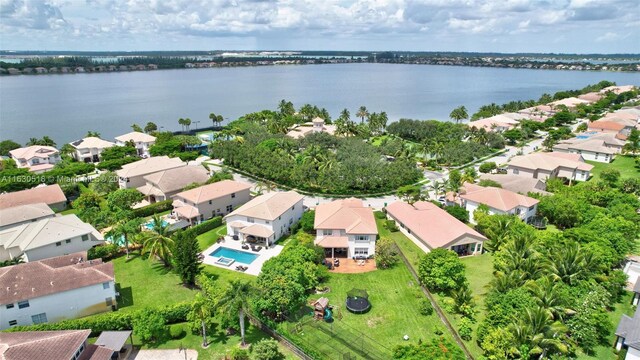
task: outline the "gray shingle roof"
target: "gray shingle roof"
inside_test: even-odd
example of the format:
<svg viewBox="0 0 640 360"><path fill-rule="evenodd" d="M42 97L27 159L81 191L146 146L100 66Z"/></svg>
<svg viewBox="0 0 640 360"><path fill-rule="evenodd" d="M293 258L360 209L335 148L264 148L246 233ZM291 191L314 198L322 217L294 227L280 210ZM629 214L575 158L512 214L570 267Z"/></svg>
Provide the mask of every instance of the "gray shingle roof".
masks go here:
<svg viewBox="0 0 640 360"><path fill-rule="evenodd" d="M635 349L640 350L640 311L637 310L632 318L627 315L623 315L619 323L615 333L618 336L624 338L624 342L627 346Z"/></svg>

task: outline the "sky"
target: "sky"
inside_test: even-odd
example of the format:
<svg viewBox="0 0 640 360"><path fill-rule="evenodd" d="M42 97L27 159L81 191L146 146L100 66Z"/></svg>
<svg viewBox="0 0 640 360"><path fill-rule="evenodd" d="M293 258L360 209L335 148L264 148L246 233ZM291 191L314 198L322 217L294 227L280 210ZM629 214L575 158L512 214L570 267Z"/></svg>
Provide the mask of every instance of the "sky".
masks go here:
<svg viewBox="0 0 640 360"><path fill-rule="evenodd" d="M244 0L0 0L0 50L140 51L161 50L292 50L445 51L575 53L640 53L640 0Z"/></svg>

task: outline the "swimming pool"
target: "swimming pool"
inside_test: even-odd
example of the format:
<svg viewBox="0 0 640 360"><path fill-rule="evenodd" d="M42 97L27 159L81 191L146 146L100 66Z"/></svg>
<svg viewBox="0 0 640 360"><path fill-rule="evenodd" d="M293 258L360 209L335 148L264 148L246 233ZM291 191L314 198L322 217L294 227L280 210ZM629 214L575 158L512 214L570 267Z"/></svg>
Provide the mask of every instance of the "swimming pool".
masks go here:
<svg viewBox="0 0 640 360"><path fill-rule="evenodd" d="M586 132L576 135L576 138L579 139L588 139L592 136L598 133L599 132Z"/></svg>
<svg viewBox="0 0 640 360"><path fill-rule="evenodd" d="M148 230L152 230L154 229L154 225L153 221L151 221L147 223L146 222L145 226ZM162 224L163 226L167 226L168 224L169 223L164 220L162 220Z"/></svg>
<svg viewBox="0 0 640 360"><path fill-rule="evenodd" d="M220 247L208 255L214 257L221 257L234 259L235 261L246 264L251 264L258 256L258 255L243 251L240 251L224 247Z"/></svg>

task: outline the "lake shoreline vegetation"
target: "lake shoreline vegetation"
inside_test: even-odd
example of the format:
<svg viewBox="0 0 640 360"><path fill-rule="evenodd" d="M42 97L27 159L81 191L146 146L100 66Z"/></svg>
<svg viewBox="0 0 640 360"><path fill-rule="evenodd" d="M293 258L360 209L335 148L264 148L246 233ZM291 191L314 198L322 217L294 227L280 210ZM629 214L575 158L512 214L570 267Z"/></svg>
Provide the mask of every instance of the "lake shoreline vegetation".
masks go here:
<svg viewBox="0 0 640 360"><path fill-rule="evenodd" d="M599 165L591 180L574 185L555 180L547 181L548 195L527 194L539 200L538 211L548 222L546 229L537 229L513 215L491 215L482 206L472 215L477 224L469 224L469 215L463 207L444 206L449 213L487 237L484 255L460 258L450 250L438 249L425 253L381 212L374 213L379 238L376 243L376 271L344 275L327 269L324 249L315 244L314 211L306 212L281 244L282 252L265 261L258 276L204 264L202 253L228 234L222 217L215 217L185 230L173 231L160 217L173 209L171 199L134 209L143 196L136 189L119 189L114 171L139 158L131 144L108 149L97 166L75 162L63 145L62 161L42 177L48 183L60 183L66 195L75 199L68 210L112 238L124 238L124 246L110 244L90 249L89 258L113 262L118 292L118 310L82 318L12 328L6 331L92 329L93 336L104 330L133 329L133 344L144 349L196 348L200 359L295 359L296 355L270 338L261 325L269 327L314 359L335 359L347 354L363 359L465 359L465 347L476 359L616 359L613 330L621 314L631 314L630 295L624 288L627 278L620 269L627 256L638 252L640 225L640 184L636 151L623 156L625 161ZM249 113L214 131L202 150L203 139L188 135L191 119L179 119L184 130L177 134L160 130L152 122L131 127L156 136L156 142L149 150L152 156L166 155L188 161L197 159L204 152L224 162L206 184L234 178L225 165L266 180L257 186L273 192L278 184L314 193L359 196L375 192L393 192L404 201L429 200L422 190L432 190L437 198L449 191L458 192L465 181L473 181L479 176L471 164L505 149L508 144L525 143L541 128L560 137L573 133L568 126L578 117L588 119L629 102L628 94L608 95L594 104L560 112L527 134L527 121L518 129L520 137L474 129L467 121L599 90L616 84L604 81L583 88L542 95L541 99L487 105L471 116L463 105L453 108L448 121L404 119L389 124L384 109L344 109L334 119L326 109L307 103L296 108L292 102L282 99L275 109ZM0 191L15 191L37 185L38 175L28 184L12 181L12 177L30 175L10 159L0 162ZM373 307L364 314L352 314L343 307L344 295L355 286L368 290ZM334 305L333 322L313 320L310 303L324 296ZM450 169L448 182L427 184L424 171ZM287 134L312 122L321 123L325 130L296 137ZM7 139L0 142L2 155L21 145ZM28 144L57 146L52 138L32 138ZM212 126L219 126L224 117L211 113ZM440 310L455 329L450 332L439 316ZM480 172L496 170L496 163L480 166ZM93 180L85 177L97 169L104 171ZM422 285L434 295L433 305L428 299ZM274 357L265 358L261 351L270 352Z"/></svg>
<svg viewBox="0 0 640 360"><path fill-rule="evenodd" d="M512 54L490 53L426 52L326 52L318 51L256 52L241 52L225 53L221 51L201 52L138 52L124 54L109 52L14 52L0 51L0 75L20 75L94 73L172 69L283 65L298 65L360 63L376 63L509 68L555 70L636 72L640 71L640 60L637 55L615 54L611 55L595 54ZM20 58L19 62L2 61L3 57L7 59Z"/></svg>

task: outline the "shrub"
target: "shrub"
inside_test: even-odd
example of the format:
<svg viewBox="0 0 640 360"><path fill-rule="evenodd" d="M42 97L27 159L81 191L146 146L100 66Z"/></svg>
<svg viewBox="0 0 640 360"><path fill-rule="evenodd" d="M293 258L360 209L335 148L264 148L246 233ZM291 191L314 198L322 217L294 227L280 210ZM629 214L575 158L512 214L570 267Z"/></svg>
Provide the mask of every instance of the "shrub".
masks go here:
<svg viewBox="0 0 640 360"><path fill-rule="evenodd" d="M431 302L427 299L422 299L419 306L419 310L421 314L425 316L429 316L433 314L434 312L433 306L432 306Z"/></svg>
<svg viewBox="0 0 640 360"><path fill-rule="evenodd" d="M469 220L469 214L466 209L460 206L456 205L451 205L453 206L445 206L444 209L448 213L454 217L462 222L467 223Z"/></svg>
<svg viewBox="0 0 640 360"><path fill-rule="evenodd" d="M297 223L303 231L310 233L314 233L314 229L315 211L311 210L304 213L303 214L300 221ZM294 233L293 231L292 229L292 233Z"/></svg>
<svg viewBox="0 0 640 360"><path fill-rule="evenodd" d="M386 220L384 226L391 232L395 232L399 231L399 229L394 220Z"/></svg>
<svg viewBox="0 0 640 360"><path fill-rule="evenodd" d="M433 330L434 334L438 335L442 335L444 332L444 330L442 326L440 325L434 325Z"/></svg>
<svg viewBox="0 0 640 360"><path fill-rule="evenodd" d="M194 237L214 229L222 225L222 217L218 216L203 222L199 224L192 227L185 231L189 236L194 236Z"/></svg>
<svg viewBox="0 0 640 360"><path fill-rule="evenodd" d="M386 218L386 214L384 212L380 212L376 211L375 213L374 211L374 216L379 219L384 219Z"/></svg>
<svg viewBox="0 0 640 360"><path fill-rule="evenodd" d="M173 208L172 204L172 200L165 200L148 205L141 208L135 209L133 211L133 217L144 217L151 216L155 214L170 210Z"/></svg>
<svg viewBox="0 0 640 360"><path fill-rule="evenodd" d="M494 162L483 162L479 167L479 172L484 173L489 173L496 169L497 167L496 163Z"/></svg>
<svg viewBox="0 0 640 360"><path fill-rule="evenodd" d="M187 335L184 326L184 324L175 324L170 326L169 330L169 334L171 339L180 339Z"/></svg>
<svg viewBox="0 0 640 360"><path fill-rule="evenodd" d="M230 355L230 359L233 360L249 360L249 352L245 349L240 348L236 347L231 350Z"/></svg>
<svg viewBox="0 0 640 360"><path fill-rule="evenodd" d="M278 342L273 339L263 339L252 345L250 349L251 355L251 360L281 360L285 359L284 355L280 351L278 347Z"/></svg>
<svg viewBox="0 0 640 360"><path fill-rule="evenodd" d="M140 160L139 158L135 157L125 157L125 158L106 160L101 162L95 166L97 169L104 170L113 171L121 169L123 165L131 163Z"/></svg>
<svg viewBox="0 0 640 360"><path fill-rule="evenodd" d="M140 338L143 342L156 341L161 339L166 330L165 319L158 311L151 309L145 309L136 313L132 320L132 323L134 334Z"/></svg>
<svg viewBox="0 0 640 360"><path fill-rule="evenodd" d="M97 259L108 260L116 257L120 253L120 248L115 244L110 243L106 243L102 245L95 246L88 250L88 260Z"/></svg>
<svg viewBox="0 0 640 360"><path fill-rule="evenodd" d="M472 338L472 329L471 325L472 325L471 321L467 318L463 317L460 321L458 328L458 332L461 338L466 341L470 341Z"/></svg>
<svg viewBox="0 0 640 360"><path fill-rule="evenodd" d="M418 273L421 283L427 286L430 290L437 291L448 291L457 289L466 282L465 273L465 266L461 261L455 252L445 249L435 249L420 258Z"/></svg>

